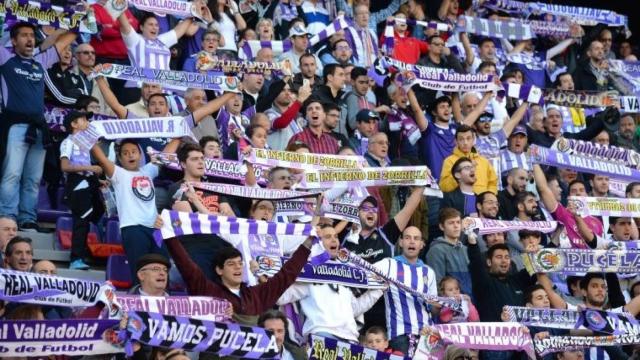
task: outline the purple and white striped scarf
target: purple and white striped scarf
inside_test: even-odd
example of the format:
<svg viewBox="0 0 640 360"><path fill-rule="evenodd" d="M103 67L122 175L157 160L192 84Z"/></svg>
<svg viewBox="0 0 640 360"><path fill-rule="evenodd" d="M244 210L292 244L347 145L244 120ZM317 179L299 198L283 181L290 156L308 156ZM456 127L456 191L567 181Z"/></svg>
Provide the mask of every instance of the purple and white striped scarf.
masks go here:
<svg viewBox="0 0 640 360"><path fill-rule="evenodd" d="M302 170L336 168L357 169L367 166L367 161L361 156L336 155L305 153L260 149L254 148L245 160L255 165L259 165L269 167L283 167Z"/></svg>
<svg viewBox="0 0 640 360"><path fill-rule="evenodd" d="M567 248L544 248L535 253L529 253L523 254L523 260L525 267L530 274L539 273L550 273L554 272L564 274L581 274L591 272L600 272L627 274L633 274L638 272L638 266L640 266L640 250L624 249L602 250Z"/></svg>
<svg viewBox="0 0 640 360"><path fill-rule="evenodd" d="M191 17L193 15L197 15L192 7L194 3L180 0L163 0L159 1L139 0L128 0L129 4L134 6L140 10L160 14L166 14L181 18Z"/></svg>
<svg viewBox="0 0 640 360"><path fill-rule="evenodd" d="M67 130L64 128L63 121L65 116L73 110L67 108L63 108L51 105L45 105L45 111L44 116L50 130L60 132L64 132ZM92 118L89 120L112 120L116 119L115 117L101 114L94 113Z"/></svg>
<svg viewBox="0 0 640 360"><path fill-rule="evenodd" d="M241 197L253 199L280 200L288 200L315 197L321 194L318 192L309 192L286 190L272 189L268 188L266 189L255 187L249 187L236 185L195 182L189 182L193 187L202 190L225 195Z"/></svg>
<svg viewBox="0 0 640 360"><path fill-rule="evenodd" d="M160 215L163 221L162 227L154 232L155 241L161 246L162 240L179 236L197 234L240 235L285 235L308 236L317 235L314 227L309 224L267 222L267 221L211 215L163 210Z"/></svg>
<svg viewBox="0 0 640 360"><path fill-rule="evenodd" d="M626 28L628 25L628 17L617 13L613 11L582 7L535 2L535 3L527 3L527 11L536 14L551 14L570 18L572 21L582 25L593 26L599 23L607 24L609 26L621 26Z"/></svg>
<svg viewBox="0 0 640 360"><path fill-rule="evenodd" d="M568 154L588 157L600 160L613 162L625 165L625 166L636 169L640 168L640 154L633 150L614 146L608 146L586 141L564 138L560 138L553 143L552 149Z"/></svg>
<svg viewBox="0 0 640 360"><path fill-rule="evenodd" d="M393 53L394 43L395 43L394 28L395 22L401 23L405 23L412 26L421 26L425 28L435 29L440 32L449 32L451 29L451 25L444 23L433 21L423 21L412 19L398 18L394 18L391 20L386 22L386 25L384 31L384 44L383 48L385 53L389 56ZM406 36L410 36L412 34L407 33Z"/></svg>
<svg viewBox="0 0 640 360"><path fill-rule="evenodd" d="M515 231L527 229L539 231L543 233L549 233L554 232L558 224L556 221L512 221L498 220L483 218L468 217L462 220L463 229L477 229L480 235L490 234L511 231Z"/></svg>
<svg viewBox="0 0 640 360"><path fill-rule="evenodd" d="M442 324L431 327L438 332L421 336L413 360L443 360L446 347L450 344L466 349L503 351L508 350L516 350L526 352L530 359L535 359L531 337L528 330L521 324L513 322L475 322L471 323Z"/></svg>
<svg viewBox="0 0 640 360"><path fill-rule="evenodd" d="M164 87L181 88L193 88L226 92L232 92L241 93L238 89L238 78L230 76L222 76L218 74L209 74L170 70L162 70L136 67L125 65L107 63L102 65L101 71L97 73L93 73L89 76L90 80L97 76L103 76L115 79L146 82L159 84Z"/></svg>
<svg viewBox="0 0 640 360"><path fill-rule="evenodd" d="M533 163L543 164L558 167L562 167L574 170L580 172L603 175L613 177L621 180L636 181L640 178L640 171L618 164L585 156L572 155L551 149L542 147L535 145L530 145L529 152Z"/></svg>
<svg viewBox="0 0 640 360"><path fill-rule="evenodd" d="M196 69L199 71L212 71L224 74L237 74L241 73L260 74L276 71L280 72L286 76L292 76L292 68L288 59L280 62L274 63L265 62L245 61L228 60L220 59L216 56L202 50L198 55L196 61Z"/></svg>
<svg viewBox="0 0 640 360"><path fill-rule="evenodd" d="M531 25L517 19L507 21L483 19L483 18L460 15L457 22L456 30L460 32L466 32L472 34L485 36L494 38L498 38L512 40L525 40L534 38L535 36Z"/></svg>
<svg viewBox="0 0 640 360"><path fill-rule="evenodd" d="M5 21L12 20L24 21L32 24L39 25L51 26L55 28L69 30L74 30L79 28L83 31L90 32L86 27L81 26L81 22L87 16L86 12L77 10L70 6L61 7L50 3L24 0L14 0L12 1L3 1L0 5L0 13L4 15Z"/></svg>
<svg viewBox="0 0 640 360"><path fill-rule="evenodd" d="M576 205L577 212L584 217L588 216L625 217L640 217L640 199L624 198L581 197L575 196L570 196L568 199L569 203L572 203Z"/></svg>
<svg viewBox="0 0 640 360"><path fill-rule="evenodd" d="M309 360L325 360L329 357L336 360L364 359L371 360L409 360L410 358L376 350L347 342L311 334L309 346ZM336 354L335 356L327 355L329 354Z"/></svg>

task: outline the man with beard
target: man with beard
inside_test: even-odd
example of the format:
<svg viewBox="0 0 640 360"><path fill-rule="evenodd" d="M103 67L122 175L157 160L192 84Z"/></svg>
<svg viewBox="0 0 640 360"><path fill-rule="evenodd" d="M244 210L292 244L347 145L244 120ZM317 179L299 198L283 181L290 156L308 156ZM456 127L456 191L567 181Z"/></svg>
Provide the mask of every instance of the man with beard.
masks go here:
<svg viewBox="0 0 640 360"><path fill-rule="evenodd" d="M476 212L476 196L473 191L473 186L476 180L475 167L470 159L463 157L458 159L452 168L452 174L458 185L456 189L450 192L445 192L441 201L440 208L453 208L459 211L464 218Z"/></svg>
<svg viewBox="0 0 640 360"><path fill-rule="evenodd" d="M585 115L584 110L580 108L564 106L557 106L562 115L562 132L576 133L586 128ZM571 73L566 72L559 74L556 80L556 89L570 92L574 92L574 82Z"/></svg>
<svg viewBox="0 0 640 360"><path fill-rule="evenodd" d="M269 91L267 95L259 98L256 108L256 112L264 112L268 117L271 122L271 130L267 138L269 146L274 150L284 150L290 138L295 134L303 130L297 121L297 117L304 101L310 96L311 92L310 86L303 86L299 88L297 98L294 102L294 96L292 92L291 85L283 80L278 80L269 85Z"/></svg>
<svg viewBox="0 0 640 360"><path fill-rule="evenodd" d="M321 85L317 87L313 95L318 97L323 103L334 103L340 106L343 102L343 97L344 93L343 89L345 84L345 70L343 66L338 64L328 64L323 71L323 78L325 85Z"/></svg>
<svg viewBox="0 0 640 360"><path fill-rule="evenodd" d="M313 92L318 86L322 85L322 80L317 74L317 69L316 58L313 54L309 53L303 53L300 58L300 73L296 73L293 77L292 82L295 88L299 88L304 85L305 80L307 80Z"/></svg>
<svg viewBox="0 0 640 360"><path fill-rule="evenodd" d="M292 136L289 141L289 145L298 141L306 144L313 153L322 154L337 154L339 148L338 141L325 130L325 124L326 112L323 103L317 98L313 97L304 102L305 115L308 125L300 132Z"/></svg>
<svg viewBox="0 0 640 360"><path fill-rule="evenodd" d="M394 247L402 232L408 224L412 215L420 203L424 187L414 187L403 208L390 220L381 227L378 222L378 202L375 197L369 196L362 201L359 208L359 216L361 229L353 228L340 234L342 246L371 263L375 263L385 258L392 257L394 253ZM365 328L375 325L385 326L384 301L379 301L371 310L365 314Z"/></svg>
<svg viewBox="0 0 640 360"><path fill-rule="evenodd" d="M615 138L616 144L617 146L632 150L640 151L640 138L636 134L636 126L634 116L631 114L626 114L621 117L618 131Z"/></svg>
<svg viewBox="0 0 640 360"><path fill-rule="evenodd" d="M603 233L603 225L598 219L592 216L583 217L577 214L576 205L570 202L566 208L556 200L557 198L547 183L546 175L538 163L533 166L535 183L537 184L538 192L546 210L550 212L552 217L564 226L566 232L566 236L561 236L559 246L568 248L573 247L582 248L586 248L597 244L597 240ZM570 184L569 188L571 196L586 196L586 191L582 183L577 180Z"/></svg>
<svg viewBox="0 0 640 360"><path fill-rule="evenodd" d="M505 173L515 168L519 168L527 171L531 169L530 160L525 151L527 147L528 140L526 127L522 125L517 125L508 139L508 145L507 149L502 149L500 152L500 166L502 173L498 175L503 177Z"/></svg>
<svg viewBox="0 0 640 360"><path fill-rule="evenodd" d="M493 193L489 191L480 193L476 197L476 201L475 206L477 213L480 218L494 219L498 219L499 208L499 204L497 196Z"/></svg>
<svg viewBox="0 0 640 360"><path fill-rule="evenodd" d="M385 292L384 298L386 306L386 318L389 330L390 347L407 355L411 344L410 337L416 342L420 335L420 330L426 325L432 323L431 317L432 305L406 291L394 285L390 285L389 290ZM404 231L399 241L399 246L401 250L401 255L384 259L374 265L391 278L399 279L419 293L423 293L432 296L438 296L435 272L418 257L425 245L421 232L416 226L409 226Z"/></svg>
<svg viewBox="0 0 640 360"><path fill-rule="evenodd" d="M506 179L506 187L502 190L498 192L499 208L499 216L503 219L513 219L518 213L517 204L515 200L518 193L525 191L528 179L528 174L525 170L518 168L514 168L510 170Z"/></svg>
<svg viewBox="0 0 640 360"><path fill-rule="evenodd" d="M592 190L591 192L591 196L596 197L613 197L609 191L609 176L603 175L593 174L595 175L590 176L589 182Z"/></svg>
<svg viewBox="0 0 640 360"><path fill-rule="evenodd" d="M331 55L323 57L321 60L323 60L325 65L336 63L345 66L351 63L354 63L353 52L348 41L345 39L340 39L335 41L331 47Z"/></svg>
<svg viewBox="0 0 640 360"><path fill-rule="evenodd" d="M575 86L575 90L601 91L605 91L609 90L609 79L608 70L609 66L608 61L605 57L605 52L603 43L597 40L593 40L589 46L583 61L579 62L574 73L574 78L576 81Z"/></svg>

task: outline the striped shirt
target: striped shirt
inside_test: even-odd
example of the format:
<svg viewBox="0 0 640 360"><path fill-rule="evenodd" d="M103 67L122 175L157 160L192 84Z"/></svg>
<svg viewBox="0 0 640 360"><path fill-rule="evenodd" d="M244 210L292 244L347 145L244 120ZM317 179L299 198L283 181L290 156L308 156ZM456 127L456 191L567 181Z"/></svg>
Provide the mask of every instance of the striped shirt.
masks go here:
<svg viewBox="0 0 640 360"><path fill-rule="evenodd" d="M150 68L158 70L170 70L169 64L171 55L170 48L178 42L177 34L173 29L171 31L161 34L154 40L146 39L141 35L133 31L126 35L123 34L123 39L128 50L129 57L133 66L145 68Z"/></svg>
<svg viewBox="0 0 640 360"><path fill-rule="evenodd" d="M301 141L309 147L312 153L323 154L337 154L339 147L337 140L328 132L324 132L319 136L312 131L308 126L299 133L293 135L289 141L289 145L297 141Z"/></svg>
<svg viewBox="0 0 640 360"><path fill-rule="evenodd" d="M386 308L386 317L389 339L393 339L399 336L409 334L418 335L423 327L432 323L428 304L394 285L390 285L384 296ZM404 256L397 256L393 258L385 258L374 265L391 278L395 279L421 293L437 296L436 274L433 269L418 259L415 265L410 265Z"/></svg>
<svg viewBox="0 0 640 360"><path fill-rule="evenodd" d="M525 152L518 154L516 154L507 149L500 151L500 169L503 175L504 174L512 169L517 168L523 169L528 171L532 169L532 166L529 158Z"/></svg>
<svg viewBox="0 0 640 360"><path fill-rule="evenodd" d="M507 137L505 131L502 129L485 136L477 136L475 147L479 154L485 157L490 162L498 176L498 184L499 188L502 188L501 183L501 178L500 174L502 173L500 154L500 150L507 147Z"/></svg>
<svg viewBox="0 0 640 360"><path fill-rule="evenodd" d="M585 129L586 125L584 112L580 109L576 108L564 107L558 107L562 116L562 132L577 133Z"/></svg>

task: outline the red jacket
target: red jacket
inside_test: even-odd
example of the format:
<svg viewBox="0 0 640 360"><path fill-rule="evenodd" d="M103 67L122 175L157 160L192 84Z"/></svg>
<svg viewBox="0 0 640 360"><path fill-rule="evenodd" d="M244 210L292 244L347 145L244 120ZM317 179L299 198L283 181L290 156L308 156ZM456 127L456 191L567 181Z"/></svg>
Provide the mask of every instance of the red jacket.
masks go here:
<svg viewBox="0 0 640 360"><path fill-rule="evenodd" d="M422 55L427 53L429 46L427 42L418 39L414 37L408 36L401 37L394 29L394 42L393 51L391 57L393 58L409 64L416 64L421 56ZM381 38L381 44L384 40L384 34ZM410 34L407 31L406 34Z"/></svg>
<svg viewBox="0 0 640 360"><path fill-rule="evenodd" d="M211 296L228 300L233 306L234 312L238 314L258 316L273 307L281 296L290 285L294 283L301 270L306 263L310 252L304 245L300 245L290 258L283 266L279 272L265 283L249 287L242 283L240 290L240 296L236 295L223 285L208 280L200 268L191 259L178 238L164 240L172 257L186 284L189 295Z"/></svg>
<svg viewBox="0 0 640 360"><path fill-rule="evenodd" d="M96 57L103 57L119 59L128 59L127 49L122 38L120 31L120 26L118 20L113 19L102 5L97 3L92 5L94 10L97 24L101 26L101 31L97 34L92 36L90 43L96 51ZM134 31L138 30L139 26L139 22L128 9L125 11L130 24Z"/></svg>

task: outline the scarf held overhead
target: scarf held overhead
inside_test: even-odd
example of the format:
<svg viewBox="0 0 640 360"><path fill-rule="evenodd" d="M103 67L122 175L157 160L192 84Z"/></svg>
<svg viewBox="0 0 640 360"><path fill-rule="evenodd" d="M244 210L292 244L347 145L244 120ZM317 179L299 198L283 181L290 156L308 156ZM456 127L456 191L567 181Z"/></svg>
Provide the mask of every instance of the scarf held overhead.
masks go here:
<svg viewBox="0 0 640 360"><path fill-rule="evenodd" d="M5 20L13 20L24 21L36 25L51 26L55 28L67 30L74 30L80 27L83 32L95 33L95 31L90 31L85 27L81 27L82 21L86 16L86 12L67 6L62 7L48 3L34 1L20 0L5 0L0 5L0 13L4 14Z"/></svg>
<svg viewBox="0 0 640 360"><path fill-rule="evenodd" d="M590 272L602 272L628 274L638 272L638 266L640 266L640 250L619 250L615 249L609 250L592 249L556 248L546 248L534 253L527 253L522 257L526 268L531 274L538 273L550 273L555 272L565 274L580 274Z"/></svg>
<svg viewBox="0 0 640 360"><path fill-rule="evenodd" d="M463 219L462 224L463 229L477 229L480 235L522 230L527 229L539 231L543 233L552 233L557 227L557 221L508 221L483 218L468 217Z"/></svg>
<svg viewBox="0 0 640 360"><path fill-rule="evenodd" d="M567 199L572 203L576 205L577 212L582 216L604 216L608 217L612 216L617 217L640 217L640 199L626 198L611 198L589 197L583 197L571 196Z"/></svg>
<svg viewBox="0 0 640 360"><path fill-rule="evenodd" d="M230 321L228 313L232 304L226 300L211 297L195 296L172 296L168 297L158 296L151 296L124 294L121 294L117 296L117 301L123 312L133 311L150 312L173 316L185 316L197 319L211 321Z"/></svg>
<svg viewBox="0 0 640 360"><path fill-rule="evenodd" d="M411 358L384 352L378 351L355 344L315 335L310 335L309 360L325 360L329 359L336 360L353 360L357 359L370 360L408 360Z"/></svg>

